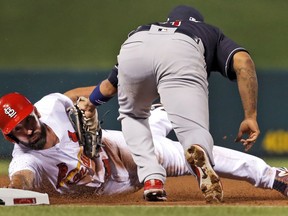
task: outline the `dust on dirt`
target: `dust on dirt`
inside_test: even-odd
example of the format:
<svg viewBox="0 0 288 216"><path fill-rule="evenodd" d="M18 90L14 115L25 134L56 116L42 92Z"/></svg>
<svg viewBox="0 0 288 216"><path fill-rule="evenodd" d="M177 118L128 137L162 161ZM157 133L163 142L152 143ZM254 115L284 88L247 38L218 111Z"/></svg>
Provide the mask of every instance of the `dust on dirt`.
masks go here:
<svg viewBox="0 0 288 216"><path fill-rule="evenodd" d="M168 201L164 202L147 202L142 199L143 189L135 193L115 196L103 196L99 197L93 195L69 196L49 195L50 204L61 205L102 205L155 205L159 206L172 205L190 206L207 205L204 200L202 193L201 193L196 180L193 176L183 176L179 177L168 177L165 187L167 194ZM242 205L265 206L286 206L288 203L288 199L278 192L273 190L256 188L252 185L246 182L222 178L221 180L224 188L224 202L216 205ZM8 184L8 176L0 176L0 186L3 187Z"/></svg>

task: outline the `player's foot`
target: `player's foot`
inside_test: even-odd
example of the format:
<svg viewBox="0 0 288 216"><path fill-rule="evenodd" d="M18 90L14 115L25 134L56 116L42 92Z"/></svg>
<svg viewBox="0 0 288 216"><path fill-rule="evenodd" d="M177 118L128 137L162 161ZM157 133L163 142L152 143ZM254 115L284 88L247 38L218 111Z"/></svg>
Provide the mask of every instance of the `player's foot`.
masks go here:
<svg viewBox="0 0 288 216"><path fill-rule="evenodd" d="M283 195L287 197L288 195L288 169L284 167L280 167L282 168L277 168L275 177L273 185L273 189L277 190L278 191L283 194Z"/></svg>
<svg viewBox="0 0 288 216"><path fill-rule="evenodd" d="M191 167L195 174L201 190L207 203L218 203L223 201L223 192L222 185L220 181L220 179L216 173L213 169L211 165L208 157L204 150L199 146L197 145L192 145L186 152L186 158Z"/></svg>
<svg viewBox="0 0 288 216"><path fill-rule="evenodd" d="M144 186L144 193L143 198L147 201L165 201L167 200L166 193L164 189L164 186L162 181L157 179L153 179L145 181Z"/></svg>

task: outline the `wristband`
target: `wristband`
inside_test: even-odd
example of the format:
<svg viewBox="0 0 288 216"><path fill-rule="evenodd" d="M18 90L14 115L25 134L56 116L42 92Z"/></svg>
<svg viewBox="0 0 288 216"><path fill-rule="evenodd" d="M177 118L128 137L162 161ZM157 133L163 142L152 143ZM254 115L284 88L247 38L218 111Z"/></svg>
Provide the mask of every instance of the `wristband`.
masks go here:
<svg viewBox="0 0 288 216"><path fill-rule="evenodd" d="M90 102L96 106L102 105L103 104L110 100L113 97L108 97L103 95L100 90L100 84L102 83L98 84L91 94L90 94L89 98Z"/></svg>

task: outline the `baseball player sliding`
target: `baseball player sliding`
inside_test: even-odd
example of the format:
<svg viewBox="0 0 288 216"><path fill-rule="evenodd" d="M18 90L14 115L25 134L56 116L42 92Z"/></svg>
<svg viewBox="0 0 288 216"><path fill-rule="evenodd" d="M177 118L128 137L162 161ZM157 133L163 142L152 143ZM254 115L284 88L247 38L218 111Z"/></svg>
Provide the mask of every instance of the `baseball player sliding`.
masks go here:
<svg viewBox="0 0 288 216"><path fill-rule="evenodd" d="M138 182L136 165L133 161L121 131L101 130L97 118L97 110L94 114L94 118L87 119L81 135L74 125L80 123L71 119L71 107L75 107L71 99L60 93L49 94L33 105L26 97L18 93L11 93L0 97L0 126L5 138L14 143L13 158L9 166L9 172L10 182L8 187L52 193L68 194L87 193L101 195L111 195L137 191L144 186ZM277 190L288 197L288 171L284 168L270 167L261 159L251 155L222 147L214 146L213 153L216 163L215 170L220 176L235 179L245 180L257 187ZM181 144L165 137L173 129L162 106L154 105L149 120L155 146L155 152L159 161L166 170L168 176L175 176L190 175L183 152L183 148ZM83 144L91 139L95 141L94 137L90 139L89 131L96 136L97 146L92 150ZM82 103L86 101L82 98Z"/></svg>

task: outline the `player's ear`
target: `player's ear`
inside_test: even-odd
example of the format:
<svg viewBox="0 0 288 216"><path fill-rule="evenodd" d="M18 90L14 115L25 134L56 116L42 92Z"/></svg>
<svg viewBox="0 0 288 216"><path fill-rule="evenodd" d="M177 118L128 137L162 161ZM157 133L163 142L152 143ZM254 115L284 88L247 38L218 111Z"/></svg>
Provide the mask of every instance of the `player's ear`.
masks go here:
<svg viewBox="0 0 288 216"><path fill-rule="evenodd" d="M40 118L41 116L41 115L35 106L34 107L34 111L37 117Z"/></svg>

